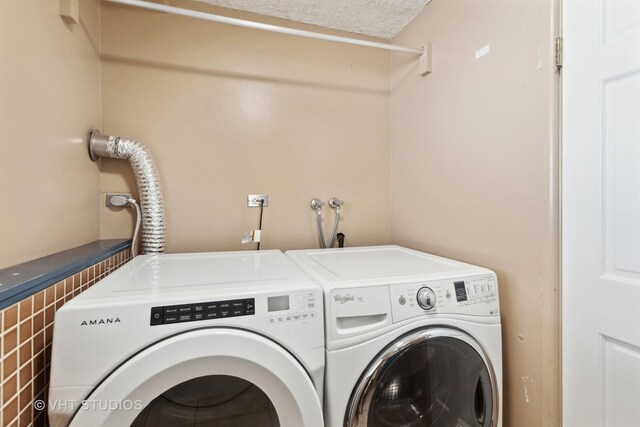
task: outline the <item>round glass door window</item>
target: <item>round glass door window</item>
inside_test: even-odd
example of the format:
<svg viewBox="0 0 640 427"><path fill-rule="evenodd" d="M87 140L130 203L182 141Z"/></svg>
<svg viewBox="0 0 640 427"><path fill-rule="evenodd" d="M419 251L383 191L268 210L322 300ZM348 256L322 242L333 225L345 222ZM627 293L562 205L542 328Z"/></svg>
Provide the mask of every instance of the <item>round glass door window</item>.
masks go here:
<svg viewBox="0 0 640 427"><path fill-rule="evenodd" d="M267 395L258 387L247 381L237 377L221 375L212 375L197 378L184 382L168 390L153 400L137 417L131 425L133 427L178 427L187 426L210 427L243 427L247 426L264 427L279 427L280 423L274 407Z"/></svg>
<svg viewBox="0 0 640 427"><path fill-rule="evenodd" d="M360 404L367 417L359 417L356 426L380 427L490 427L493 420L493 397L490 374L482 358L472 346L457 338L439 336L419 340L400 353L392 355L386 362L384 368L380 370L371 393L364 394L367 401Z"/></svg>

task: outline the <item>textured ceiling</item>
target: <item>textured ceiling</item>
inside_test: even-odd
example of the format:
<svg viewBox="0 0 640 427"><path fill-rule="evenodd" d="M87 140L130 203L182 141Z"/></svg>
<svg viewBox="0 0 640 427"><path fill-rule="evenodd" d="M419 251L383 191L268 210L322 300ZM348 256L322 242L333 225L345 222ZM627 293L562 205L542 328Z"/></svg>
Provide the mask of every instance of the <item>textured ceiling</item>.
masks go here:
<svg viewBox="0 0 640 427"><path fill-rule="evenodd" d="M405 27L431 0L196 0L206 3L227 8L251 12L334 29L363 34L386 39L391 39Z"/></svg>

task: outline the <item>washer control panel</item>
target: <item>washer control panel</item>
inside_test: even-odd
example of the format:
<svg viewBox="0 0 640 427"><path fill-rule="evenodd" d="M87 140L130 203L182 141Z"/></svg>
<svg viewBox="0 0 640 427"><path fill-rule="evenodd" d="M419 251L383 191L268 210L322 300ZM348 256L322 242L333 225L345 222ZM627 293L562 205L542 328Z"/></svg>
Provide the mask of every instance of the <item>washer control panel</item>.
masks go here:
<svg viewBox="0 0 640 427"><path fill-rule="evenodd" d="M389 285L393 318L395 322L418 316L432 314L453 314L483 316L499 316L499 310L497 280L495 274L472 277Z"/></svg>
<svg viewBox="0 0 640 427"><path fill-rule="evenodd" d="M246 299L240 299L176 305L156 307L152 307L151 312L151 326L176 323L197 321L240 316L255 315L255 298L248 298Z"/></svg>
<svg viewBox="0 0 640 427"><path fill-rule="evenodd" d="M312 292L301 292L292 294L271 296L267 297L267 324L279 324L314 319L318 316L318 303L316 299L316 294Z"/></svg>

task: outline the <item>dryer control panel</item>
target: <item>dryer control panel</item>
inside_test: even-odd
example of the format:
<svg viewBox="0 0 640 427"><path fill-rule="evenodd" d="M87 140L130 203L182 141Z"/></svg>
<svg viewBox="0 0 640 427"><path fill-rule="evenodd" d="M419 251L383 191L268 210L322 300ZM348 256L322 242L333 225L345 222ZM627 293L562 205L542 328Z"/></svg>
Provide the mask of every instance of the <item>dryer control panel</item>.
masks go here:
<svg viewBox="0 0 640 427"><path fill-rule="evenodd" d="M255 314L255 298L206 302L158 307L152 307L151 312L151 326L167 324L224 318L251 315Z"/></svg>
<svg viewBox="0 0 640 427"><path fill-rule="evenodd" d="M499 316L499 310L497 280L494 274L481 276L446 280L428 281L393 285L389 286L393 318L393 322L397 322L414 317L429 314L452 314L482 316Z"/></svg>
<svg viewBox="0 0 640 427"><path fill-rule="evenodd" d="M316 295L312 292L301 292L292 294L271 296L267 297L267 324L277 324L295 322L305 320L315 319L318 315L318 305L316 299Z"/></svg>

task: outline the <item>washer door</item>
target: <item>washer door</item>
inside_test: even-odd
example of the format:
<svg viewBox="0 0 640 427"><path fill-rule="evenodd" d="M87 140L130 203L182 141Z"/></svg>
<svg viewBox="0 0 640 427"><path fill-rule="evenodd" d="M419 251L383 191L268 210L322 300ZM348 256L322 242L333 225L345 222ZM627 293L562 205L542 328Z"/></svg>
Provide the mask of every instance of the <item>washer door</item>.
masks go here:
<svg viewBox="0 0 640 427"><path fill-rule="evenodd" d="M347 411L345 422L346 427L416 427L491 427L497 425L498 399L494 373L486 355L478 343L465 333L456 329L441 327L415 331L400 338L380 353L361 378L353 393Z"/></svg>
<svg viewBox="0 0 640 427"><path fill-rule="evenodd" d="M235 329L213 328L187 332L164 340L140 352L120 366L95 389L75 414L70 426L204 426L239 426L322 427L323 421L320 400L308 374L298 361L286 350L272 341L257 334Z"/></svg>

